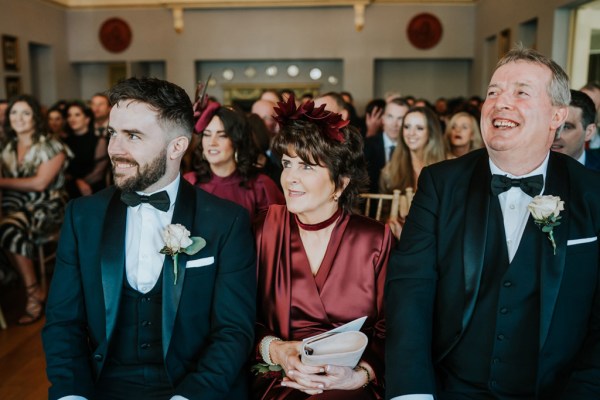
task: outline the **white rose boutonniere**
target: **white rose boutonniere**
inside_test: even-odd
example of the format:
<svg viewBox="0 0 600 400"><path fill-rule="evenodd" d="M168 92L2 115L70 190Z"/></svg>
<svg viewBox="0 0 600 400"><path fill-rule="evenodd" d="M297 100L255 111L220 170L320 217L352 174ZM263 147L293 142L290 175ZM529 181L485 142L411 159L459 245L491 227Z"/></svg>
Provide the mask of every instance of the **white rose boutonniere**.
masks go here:
<svg viewBox="0 0 600 400"><path fill-rule="evenodd" d="M556 254L556 245L553 233L553 229L560 224L559 220L561 219L560 212L564 210L564 202L558 196L544 195L546 196L539 195L534 197L528 207L536 225L537 225L541 228L542 232L547 233L549 239L553 247L553 253Z"/></svg>
<svg viewBox="0 0 600 400"><path fill-rule="evenodd" d="M200 237L190 237L190 233L182 224L168 224L163 232L163 238L165 242L165 246L160 251L161 254L171 255L174 265L174 285L176 285L178 273L178 256L181 252L192 256L206 246L206 241Z"/></svg>

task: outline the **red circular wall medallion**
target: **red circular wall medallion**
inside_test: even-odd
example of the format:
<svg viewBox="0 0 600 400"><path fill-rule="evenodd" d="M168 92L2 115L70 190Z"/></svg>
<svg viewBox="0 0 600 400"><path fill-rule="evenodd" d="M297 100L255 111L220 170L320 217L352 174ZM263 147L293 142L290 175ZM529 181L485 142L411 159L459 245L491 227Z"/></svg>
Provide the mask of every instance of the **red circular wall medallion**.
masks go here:
<svg viewBox="0 0 600 400"><path fill-rule="evenodd" d="M438 44L442 36L443 28L438 18L432 14L426 13L421 13L412 18L407 29L407 36L412 45L420 49L429 49Z"/></svg>
<svg viewBox="0 0 600 400"><path fill-rule="evenodd" d="M99 38L102 45L107 51L115 53L121 52L128 48L131 42L132 34L130 27L125 21L119 18L110 18L103 23L100 29Z"/></svg>

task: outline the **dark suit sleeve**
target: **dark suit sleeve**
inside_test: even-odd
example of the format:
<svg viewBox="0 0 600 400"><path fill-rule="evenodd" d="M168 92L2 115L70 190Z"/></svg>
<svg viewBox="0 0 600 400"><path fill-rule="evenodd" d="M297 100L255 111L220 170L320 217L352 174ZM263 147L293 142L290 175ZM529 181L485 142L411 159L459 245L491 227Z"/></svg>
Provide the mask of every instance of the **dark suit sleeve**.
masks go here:
<svg viewBox="0 0 600 400"><path fill-rule="evenodd" d="M46 324L42 333L43 344L46 356L48 378L51 384L49 391L49 399L56 399L68 395L78 395L90 398L93 388L93 381L91 368L89 362L90 353L87 343L88 337L86 327L86 312L82 287L76 235L74 230L73 217L73 201L67 207L56 257L55 269L49 294L46 312Z"/></svg>
<svg viewBox="0 0 600 400"><path fill-rule="evenodd" d="M588 333L573 370L565 393L561 398L565 400L583 400L600 398L600 271L597 276L595 295L592 307L591 318Z"/></svg>
<svg viewBox="0 0 600 400"><path fill-rule="evenodd" d="M439 205L440 201L428 168L424 168L419 179L419 189L415 196L398 246L392 253L388 270L385 292L386 327L387 331L386 344L386 398L409 394L435 394L435 380L432 359L432 326L436 281L437 240L436 236Z"/></svg>
<svg viewBox="0 0 600 400"><path fill-rule="evenodd" d="M248 214L245 209L236 208L237 216L229 220L230 224L218 253L218 270L215 283L211 317L211 331L206 346L200 356L194 373L188 374L178 386L175 392L189 399L215 400L227 398L229 390L237 379L253 348L254 328L256 309L256 267L254 241L252 236Z"/></svg>

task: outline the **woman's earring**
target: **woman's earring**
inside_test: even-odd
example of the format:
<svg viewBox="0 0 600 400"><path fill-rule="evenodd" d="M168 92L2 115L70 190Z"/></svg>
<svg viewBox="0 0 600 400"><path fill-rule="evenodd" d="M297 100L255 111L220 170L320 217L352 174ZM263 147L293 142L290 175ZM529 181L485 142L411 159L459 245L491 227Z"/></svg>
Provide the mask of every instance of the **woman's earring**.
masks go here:
<svg viewBox="0 0 600 400"><path fill-rule="evenodd" d="M333 200L334 202L338 202L339 198L340 197L336 194L333 195Z"/></svg>
<svg viewBox="0 0 600 400"><path fill-rule="evenodd" d="M234 153L234 160L236 163L237 165L238 161L238 154L237 149Z"/></svg>

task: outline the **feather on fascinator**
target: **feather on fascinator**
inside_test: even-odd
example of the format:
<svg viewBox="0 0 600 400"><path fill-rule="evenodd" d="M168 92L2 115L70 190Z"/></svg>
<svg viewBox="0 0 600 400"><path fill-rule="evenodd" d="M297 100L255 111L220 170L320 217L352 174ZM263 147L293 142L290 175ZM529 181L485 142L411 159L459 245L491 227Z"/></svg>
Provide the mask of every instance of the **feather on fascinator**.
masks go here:
<svg viewBox="0 0 600 400"><path fill-rule="evenodd" d="M325 110L325 103L315 109L315 104L312 100L307 102L296 108L295 98L292 93L286 102L278 102L274 110L276 114L274 118L282 128L291 120L304 120L316 124L320 133L329 138L340 143L344 143L345 139L341 129L347 126L350 121L342 119L342 115L329 111Z"/></svg>
<svg viewBox="0 0 600 400"><path fill-rule="evenodd" d="M208 96L206 91L211 75L208 76L206 83L199 82L196 89L195 97L195 101L193 105L195 124L194 129L197 134L201 134L208 125L218 109L221 105L217 102L209 102Z"/></svg>

